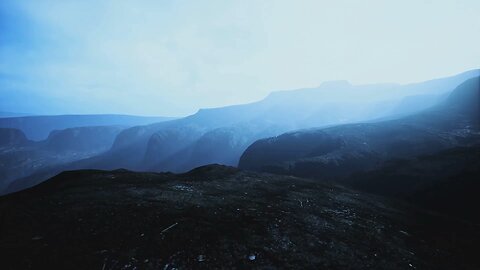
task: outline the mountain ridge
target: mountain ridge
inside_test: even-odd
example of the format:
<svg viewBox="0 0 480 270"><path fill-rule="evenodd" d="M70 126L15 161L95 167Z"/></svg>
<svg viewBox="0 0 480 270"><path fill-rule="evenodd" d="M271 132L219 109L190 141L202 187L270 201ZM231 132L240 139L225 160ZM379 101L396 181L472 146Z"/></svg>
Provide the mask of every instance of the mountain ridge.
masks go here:
<svg viewBox="0 0 480 270"><path fill-rule="evenodd" d="M0 127L11 128L16 128L22 130L30 140L40 141L47 138L51 131L56 130L70 128L92 126L121 125L126 126L138 125L149 123L167 121L175 118L163 117L150 117L126 115L112 114L73 115L37 115L0 118Z"/></svg>
<svg viewBox="0 0 480 270"><path fill-rule="evenodd" d="M255 142L245 151L240 160L239 167L249 169L314 177L320 177L322 172L332 174L327 177L346 175L357 170L370 170L387 158L414 156L444 149L465 143L477 141L480 137L478 133L479 125L478 103L480 99L472 99L471 96L480 91L479 77L472 79L468 80L459 86L450 94L451 98L433 108L428 109L421 113L394 120L374 123L341 125L329 128L304 130L286 133L279 136L265 139ZM458 96L462 100L456 100ZM344 162L344 166L338 166Z"/></svg>
<svg viewBox="0 0 480 270"><path fill-rule="evenodd" d="M17 190L35 184L64 170L87 169L113 169L122 168L138 171L164 171L183 172L198 166L214 163L229 165L236 165L244 152L251 144L260 139L281 134L299 128L324 127L367 120L373 123L386 118L396 118L390 112L401 99L394 102L382 102L374 106L368 102L361 106L356 103L339 103L315 98L317 91L321 95L328 93L328 82L323 89L310 91L295 98L299 94L294 91L289 91L279 100L265 99L261 101L249 104L202 110L198 113L184 118L141 126L127 128L117 135L110 149L97 155L59 166L53 166L16 181L9 190ZM416 92L437 93L450 91L467 77L474 75L478 71L470 71L451 77L402 86L395 86L396 95L403 89L405 95ZM350 84L337 83L338 87L361 94L364 90L373 94L383 90L384 85L368 86L362 86L358 89ZM422 105L413 110L409 107L409 114L421 109ZM221 149L218 145L224 145L226 149ZM347 108L346 104L350 104L353 109ZM181 143L178 138L185 138Z"/></svg>

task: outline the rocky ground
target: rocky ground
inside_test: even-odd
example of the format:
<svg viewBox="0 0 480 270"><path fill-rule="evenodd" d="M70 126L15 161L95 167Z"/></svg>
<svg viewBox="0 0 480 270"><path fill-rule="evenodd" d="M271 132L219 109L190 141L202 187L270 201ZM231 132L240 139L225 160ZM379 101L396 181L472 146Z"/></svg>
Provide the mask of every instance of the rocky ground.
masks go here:
<svg viewBox="0 0 480 270"><path fill-rule="evenodd" d="M212 164L181 175L131 172L127 171L75 171L63 173L31 189L0 197L0 269L267 269L480 269L480 261L475 257L480 236L479 226L419 210L403 203L357 192L332 184L292 177L248 172Z"/></svg>

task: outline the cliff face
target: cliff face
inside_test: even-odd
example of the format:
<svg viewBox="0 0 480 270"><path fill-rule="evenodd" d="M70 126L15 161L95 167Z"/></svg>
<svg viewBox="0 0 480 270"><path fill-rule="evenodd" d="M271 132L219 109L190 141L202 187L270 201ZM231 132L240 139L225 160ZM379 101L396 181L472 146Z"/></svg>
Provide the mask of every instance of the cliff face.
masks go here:
<svg viewBox="0 0 480 270"><path fill-rule="evenodd" d="M110 149L116 137L123 129L121 126L96 126L94 127L89 127L71 128L63 130L55 130L50 134L44 143L45 144L44 148L49 151L52 151L57 153L74 152L85 152L98 153Z"/></svg>
<svg viewBox="0 0 480 270"><path fill-rule="evenodd" d="M10 128L0 128L0 147L13 146L21 146L27 144L29 141L21 130Z"/></svg>

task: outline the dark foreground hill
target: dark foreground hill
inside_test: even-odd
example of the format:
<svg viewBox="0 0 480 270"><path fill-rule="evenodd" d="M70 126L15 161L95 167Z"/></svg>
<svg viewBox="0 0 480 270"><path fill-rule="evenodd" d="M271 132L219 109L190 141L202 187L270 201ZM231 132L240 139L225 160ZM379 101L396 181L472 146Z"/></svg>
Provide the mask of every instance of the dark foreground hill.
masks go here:
<svg viewBox="0 0 480 270"><path fill-rule="evenodd" d="M476 255L480 234L477 226L421 211L404 204L361 193L326 183L298 178L241 171L228 167L212 165L196 169L186 174L154 173L136 173L122 170L112 171L73 171L63 173L33 188L0 198L0 258L1 269L268 269L479 269L480 261Z"/></svg>
<svg viewBox="0 0 480 270"><path fill-rule="evenodd" d="M478 193L480 189L480 145L469 147L459 147L411 159L402 159L389 161L379 169L353 175L344 181L356 189L386 196L400 198L433 210L480 223L480 218L476 206L480 205L480 197Z"/></svg>

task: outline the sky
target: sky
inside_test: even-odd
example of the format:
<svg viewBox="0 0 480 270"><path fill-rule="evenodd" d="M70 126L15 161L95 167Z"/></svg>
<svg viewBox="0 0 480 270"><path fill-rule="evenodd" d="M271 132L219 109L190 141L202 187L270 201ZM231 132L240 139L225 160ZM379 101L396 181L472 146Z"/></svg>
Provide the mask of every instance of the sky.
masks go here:
<svg viewBox="0 0 480 270"><path fill-rule="evenodd" d="M271 91L314 87L331 80L347 80L354 84L393 82L398 83L409 83L452 75L480 67L480 0L401 0L326 1L320 0L238 0L190 0L125 1L121 0L0 0L0 111L21 112L40 114L72 114L113 113L145 115L181 116L195 113L198 109L250 102L265 98Z"/></svg>

